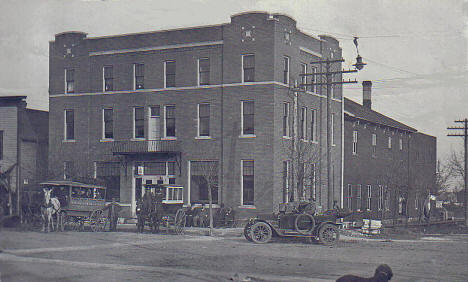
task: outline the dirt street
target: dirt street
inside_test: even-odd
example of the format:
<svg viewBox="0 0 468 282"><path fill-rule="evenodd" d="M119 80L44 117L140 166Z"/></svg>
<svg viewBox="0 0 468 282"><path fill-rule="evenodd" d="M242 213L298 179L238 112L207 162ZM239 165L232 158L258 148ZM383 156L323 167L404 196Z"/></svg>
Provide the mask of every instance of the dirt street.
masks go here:
<svg viewBox="0 0 468 282"><path fill-rule="evenodd" d="M4 229L0 234L0 269L1 281L178 281L226 281L233 277L253 281L333 281L340 276L349 273L370 277L378 264L385 263L392 267L394 274L394 281L467 281L468 273L468 235L436 237L426 237L420 240L380 241L344 241L333 247L305 243L299 240L293 241L278 240L268 244L258 245L251 243L240 237L211 237L201 236L140 234L128 232L109 233L69 232L58 233L20 232Z"/></svg>

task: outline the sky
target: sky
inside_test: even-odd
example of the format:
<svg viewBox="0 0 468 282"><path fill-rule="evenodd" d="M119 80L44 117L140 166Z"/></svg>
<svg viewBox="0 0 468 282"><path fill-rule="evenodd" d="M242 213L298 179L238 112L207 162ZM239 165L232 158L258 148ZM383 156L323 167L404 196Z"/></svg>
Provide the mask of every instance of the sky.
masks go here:
<svg viewBox="0 0 468 282"><path fill-rule="evenodd" d="M444 160L452 150L462 150L462 138L448 137L446 127L455 125L454 120L468 118L468 69L467 65L468 23L468 0L288 0L187 0L183 1L139 0L0 0L0 96L26 95L29 108L48 110L48 45L56 33L73 30L87 32L89 37L224 23L230 22L230 15L248 11L262 11L287 14L295 19L299 29L313 36L324 34L333 36L339 40L345 60L344 67L350 67L355 61L356 49L353 43L353 36L359 36L359 53L367 64L359 73L345 76L360 81L369 80L373 81L372 108L424 133L437 137L438 158ZM347 84L344 88L344 96L362 103L362 84Z"/></svg>

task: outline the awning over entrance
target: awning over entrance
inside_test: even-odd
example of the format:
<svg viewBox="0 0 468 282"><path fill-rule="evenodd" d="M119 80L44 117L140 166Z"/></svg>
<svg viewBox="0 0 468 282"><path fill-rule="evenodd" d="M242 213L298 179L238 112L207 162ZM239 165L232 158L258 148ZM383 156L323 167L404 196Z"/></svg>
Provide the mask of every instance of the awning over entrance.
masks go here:
<svg viewBox="0 0 468 282"><path fill-rule="evenodd" d="M180 142L176 140L143 140L141 141L114 141L112 145L112 151L114 155L120 154L121 155L127 155L141 153L166 153L171 152L175 153L180 152Z"/></svg>

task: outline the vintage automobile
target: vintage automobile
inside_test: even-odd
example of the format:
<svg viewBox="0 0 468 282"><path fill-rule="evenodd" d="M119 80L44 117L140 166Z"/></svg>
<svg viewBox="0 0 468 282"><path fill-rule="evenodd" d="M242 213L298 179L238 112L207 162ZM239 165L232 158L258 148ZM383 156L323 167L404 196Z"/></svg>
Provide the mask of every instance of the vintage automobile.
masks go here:
<svg viewBox="0 0 468 282"><path fill-rule="evenodd" d="M338 242L340 234L338 230L340 225L337 220L352 214L340 209L329 210L322 213L315 213L315 211L295 209L290 210L286 209L280 209L280 212L276 214L263 214L249 220L244 229L244 235L247 240L256 243L266 243L270 241L273 236L280 237L300 237L304 238L310 243L316 240L325 245L332 245Z"/></svg>

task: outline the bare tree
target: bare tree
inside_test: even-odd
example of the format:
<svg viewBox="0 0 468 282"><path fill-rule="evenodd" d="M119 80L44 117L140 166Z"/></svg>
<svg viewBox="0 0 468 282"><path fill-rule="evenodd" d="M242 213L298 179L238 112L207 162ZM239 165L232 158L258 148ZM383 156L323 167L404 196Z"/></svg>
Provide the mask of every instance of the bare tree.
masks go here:
<svg viewBox="0 0 468 282"><path fill-rule="evenodd" d="M437 192L439 192L446 191L450 186L451 173L450 168L447 163L444 163L440 160L437 161L436 172L436 188Z"/></svg>
<svg viewBox="0 0 468 282"><path fill-rule="evenodd" d="M465 167L463 153L462 151L458 152L454 151L452 151L447 161L446 167L447 166L448 173L455 185L462 187L463 187L464 183L465 171Z"/></svg>

